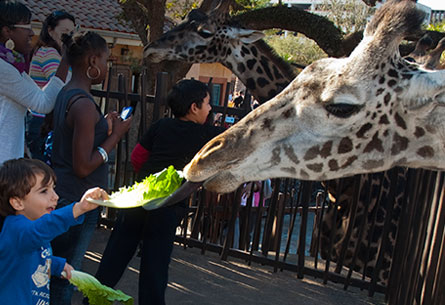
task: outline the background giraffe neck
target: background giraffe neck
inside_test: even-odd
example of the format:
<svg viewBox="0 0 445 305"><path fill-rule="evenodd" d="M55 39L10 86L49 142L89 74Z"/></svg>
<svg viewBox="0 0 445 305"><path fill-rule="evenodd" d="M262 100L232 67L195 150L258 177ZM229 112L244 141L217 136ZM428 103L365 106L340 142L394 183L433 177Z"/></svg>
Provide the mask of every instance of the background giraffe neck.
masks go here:
<svg viewBox="0 0 445 305"><path fill-rule="evenodd" d="M262 40L260 40L252 44L247 44L241 43L236 47L238 52L234 52L224 60L221 63L231 70L242 82L246 87L251 95L253 95L261 104L272 98L284 89L296 76L291 66L275 53L276 52Z"/></svg>

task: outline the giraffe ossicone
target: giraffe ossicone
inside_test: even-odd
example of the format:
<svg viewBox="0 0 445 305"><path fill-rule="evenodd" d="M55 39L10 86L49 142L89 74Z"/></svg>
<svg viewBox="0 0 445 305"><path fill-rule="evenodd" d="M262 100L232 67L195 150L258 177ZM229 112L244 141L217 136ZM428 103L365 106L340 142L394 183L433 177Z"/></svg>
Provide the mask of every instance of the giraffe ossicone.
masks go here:
<svg viewBox="0 0 445 305"><path fill-rule="evenodd" d="M243 182L276 177L289 177L307 180L326 180L370 172L383 171L395 166L418 167L441 170L445 169L445 71L424 70L417 64L408 62L399 55L398 46L405 36L420 29L423 16L412 1L389 1L379 9L366 28L363 40L348 58L335 59L331 58L319 60L304 69L290 85L274 98L259 107L234 126L205 145L184 170L186 178L191 181L204 181L207 189L220 192L232 191Z"/></svg>

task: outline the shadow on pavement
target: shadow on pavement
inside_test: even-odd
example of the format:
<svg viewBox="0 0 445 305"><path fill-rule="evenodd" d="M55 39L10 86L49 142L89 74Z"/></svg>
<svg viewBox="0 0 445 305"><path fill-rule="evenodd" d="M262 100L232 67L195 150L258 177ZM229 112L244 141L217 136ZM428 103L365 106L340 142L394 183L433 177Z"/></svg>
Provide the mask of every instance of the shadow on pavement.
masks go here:
<svg viewBox="0 0 445 305"><path fill-rule="evenodd" d="M350 288L345 292L341 285L333 284L323 285L320 280L307 277L303 280L297 279L296 274L288 271L273 273L273 268L254 264L249 266L241 260L231 258L230 261L221 261L218 255L208 252L204 255L200 255L200 250L195 248L185 249L175 245L169 273L169 282L166 294L166 302L170 305L182 304L217 305L239 304L248 305L292 304L305 305L381 305L385 304L383 295L378 294L372 298L367 296L367 291L361 291L356 288ZM95 275L102 254L111 231L103 229L97 229L83 263L83 271ZM137 300L139 257L134 257L116 288L135 298L135 304L138 304ZM81 305L81 293L76 293L73 299L73 305Z"/></svg>

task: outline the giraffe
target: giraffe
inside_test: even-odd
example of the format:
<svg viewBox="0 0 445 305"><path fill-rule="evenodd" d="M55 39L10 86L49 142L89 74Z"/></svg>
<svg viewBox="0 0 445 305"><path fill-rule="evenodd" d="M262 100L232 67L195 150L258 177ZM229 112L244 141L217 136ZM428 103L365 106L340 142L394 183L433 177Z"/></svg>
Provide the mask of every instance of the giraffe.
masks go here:
<svg viewBox="0 0 445 305"><path fill-rule="evenodd" d="M258 80L254 86L250 86L253 95L257 97L260 101L264 102L264 96L270 96L270 87L258 86L262 78L268 74L262 75L262 70L268 70L255 65L251 63L264 63L271 62L281 67L283 64L277 57L266 48L258 47L262 41L257 41L259 34L255 33L255 43L250 47L247 40L242 40L234 34L242 33L246 37L248 30L233 28L233 25L227 24L218 27L218 23L224 22L221 19L216 21L214 16L205 16L197 11L190 14L186 22L163 36L161 40L145 47L145 55L155 61L159 61L165 59L171 59L182 60L190 62L213 62L218 61L234 71L235 74L246 84L252 84L253 80ZM279 79L278 88L273 93L280 92L283 85L282 79ZM293 77L293 73L283 73L287 78L287 82L291 81ZM367 269L372 272L373 261L367 263ZM346 193L341 195L341 202L348 198ZM329 228L328 223L323 223L323 229ZM288 71L291 69L279 68L283 71ZM231 34L229 40L227 37L227 32ZM360 264L355 267L361 267L365 264ZM247 62L252 64L248 65L243 65ZM399 197L394 204L398 204ZM251 57L256 54L256 58ZM350 182L349 186L354 185ZM251 44L254 40L248 42ZM367 177L369 180L373 177ZM338 247L334 246L334 250ZM252 74L252 71L257 72Z"/></svg>
<svg viewBox="0 0 445 305"><path fill-rule="evenodd" d="M144 47L144 57L154 62L159 62L163 60L178 60L193 63L208 63L219 62L235 73L245 85L251 94L262 104L275 96L287 86L296 75L291 67L278 56L274 52L262 39L265 35L259 31L240 28L235 24L227 23L226 16L213 11L208 15L196 9L190 12L185 22L161 36L161 38Z"/></svg>
<svg viewBox="0 0 445 305"><path fill-rule="evenodd" d="M445 166L445 129L443 117L445 113L445 70L431 71L423 69L417 64L408 62L401 58L398 47L403 38L410 33L419 31L424 14L417 10L411 1L389 1L378 10L366 28L363 39L349 57L322 59L305 68L289 86L271 100L254 110L236 125L205 145L184 169L185 177L194 182L203 181L207 189L219 192L231 192L245 181L281 177L289 177L307 180L323 180L339 178L362 173L383 171L396 166L442 170Z"/></svg>

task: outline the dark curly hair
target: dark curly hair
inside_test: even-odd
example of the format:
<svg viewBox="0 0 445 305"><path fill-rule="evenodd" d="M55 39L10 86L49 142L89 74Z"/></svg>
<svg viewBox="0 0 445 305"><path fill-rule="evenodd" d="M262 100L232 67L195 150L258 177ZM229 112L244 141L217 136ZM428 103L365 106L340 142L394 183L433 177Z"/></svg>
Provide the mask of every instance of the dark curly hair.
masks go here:
<svg viewBox="0 0 445 305"><path fill-rule="evenodd" d="M74 36L65 34L62 35L62 40L63 44L67 46L67 54L68 60L70 65L73 66L80 63L84 57L92 54L96 55L100 55L100 53L107 49L107 43L105 39L98 34L92 31L88 31L75 34Z"/></svg>

